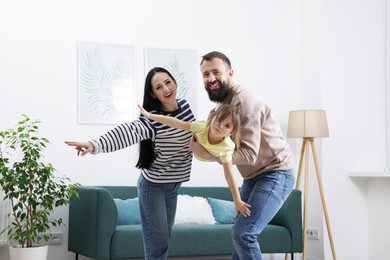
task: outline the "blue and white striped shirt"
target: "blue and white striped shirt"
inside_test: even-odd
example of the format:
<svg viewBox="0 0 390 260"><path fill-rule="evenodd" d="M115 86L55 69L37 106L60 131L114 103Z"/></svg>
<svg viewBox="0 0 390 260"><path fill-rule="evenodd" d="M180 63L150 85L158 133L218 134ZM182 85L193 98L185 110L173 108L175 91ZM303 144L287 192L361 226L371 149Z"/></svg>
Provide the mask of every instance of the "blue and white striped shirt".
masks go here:
<svg viewBox="0 0 390 260"><path fill-rule="evenodd" d="M189 149L189 144L191 139L192 133L188 131L169 127L153 120L141 116L132 122L128 122L117 126L105 134L101 135L98 139L92 139L91 142L95 147L93 154L113 152L130 146L146 139L151 139L154 144L154 153L156 158L149 169L142 169L141 171L144 177L148 180L155 183L173 183L189 181L192 161L192 153ZM183 99L177 99L179 109L173 112L167 112L154 110L149 113L168 115L186 121L194 121L195 118L187 101Z"/></svg>

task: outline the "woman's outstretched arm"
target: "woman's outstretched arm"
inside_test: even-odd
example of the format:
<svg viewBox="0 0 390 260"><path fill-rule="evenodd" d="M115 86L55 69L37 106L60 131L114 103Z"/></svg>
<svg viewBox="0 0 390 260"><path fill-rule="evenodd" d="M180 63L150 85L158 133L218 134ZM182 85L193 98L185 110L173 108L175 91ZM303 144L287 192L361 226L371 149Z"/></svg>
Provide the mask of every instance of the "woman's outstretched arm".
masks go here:
<svg viewBox="0 0 390 260"><path fill-rule="evenodd" d="M70 141L72 142L66 141L65 140L65 144L66 144L69 146L74 146L77 151L77 156L84 156L89 153L92 153L94 149L94 145L90 142L78 142Z"/></svg>

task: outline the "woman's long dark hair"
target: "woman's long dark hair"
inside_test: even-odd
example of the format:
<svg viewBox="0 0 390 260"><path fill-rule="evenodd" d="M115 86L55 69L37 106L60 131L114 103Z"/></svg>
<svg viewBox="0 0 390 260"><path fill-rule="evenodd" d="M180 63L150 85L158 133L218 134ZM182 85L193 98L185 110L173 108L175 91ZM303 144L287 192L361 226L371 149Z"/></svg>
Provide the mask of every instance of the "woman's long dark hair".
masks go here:
<svg viewBox="0 0 390 260"><path fill-rule="evenodd" d="M161 109L162 103L156 98L152 96L153 91L153 87L151 81L154 75L158 73L164 73L168 75L173 81L176 86L176 81L169 71L163 68L159 67L155 67L149 71L146 77L145 82L143 103L143 107L146 111L159 110ZM149 169L155 159L154 148L154 143L149 139L140 142L139 158L136 167L142 169L142 168Z"/></svg>

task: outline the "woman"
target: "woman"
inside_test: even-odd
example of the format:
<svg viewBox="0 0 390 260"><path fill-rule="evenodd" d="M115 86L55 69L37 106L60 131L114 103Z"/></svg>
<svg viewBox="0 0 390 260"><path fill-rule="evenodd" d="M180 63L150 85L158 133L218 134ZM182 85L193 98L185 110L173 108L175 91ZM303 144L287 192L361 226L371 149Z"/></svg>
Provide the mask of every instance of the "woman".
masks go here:
<svg viewBox="0 0 390 260"><path fill-rule="evenodd" d="M189 149L189 145L192 135L189 131L178 130L141 116L132 122L125 123L117 126L109 132L87 142L64 142L70 146L74 146L77 151L77 155L83 156L89 153L95 154L103 152L113 152L140 142L140 150L139 159L136 165L141 171L138 183L138 192L143 236L145 259L152 260L167 259L169 241L175 217L178 191L182 182L188 181L190 177L192 154ZM187 101L183 99L176 99L176 82L172 75L164 68L156 67L149 72L145 80L143 107L152 114L168 115L186 121L195 121L194 116Z"/></svg>

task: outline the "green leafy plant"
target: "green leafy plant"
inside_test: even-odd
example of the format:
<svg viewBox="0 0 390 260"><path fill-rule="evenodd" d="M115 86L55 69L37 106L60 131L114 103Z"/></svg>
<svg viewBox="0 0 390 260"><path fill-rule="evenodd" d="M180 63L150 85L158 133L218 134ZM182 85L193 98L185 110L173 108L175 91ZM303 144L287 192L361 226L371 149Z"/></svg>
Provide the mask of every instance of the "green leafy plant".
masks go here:
<svg viewBox="0 0 390 260"><path fill-rule="evenodd" d="M69 178L56 176L54 167L49 163L42 162L42 153L46 146L50 142L46 138L38 136L38 126L41 122L38 120L32 120L23 114L23 120L19 122L17 128L0 131L0 186L4 193L4 199L9 199L11 206L11 210L9 214L10 220L10 224L1 233L7 232L10 239L15 240L22 247L29 247L36 246L38 242L38 235L43 234L51 228L64 224L62 218L53 219L50 215L54 209L61 206L70 204L70 198L73 196L79 197L76 188L81 185L77 183L72 184ZM13 157L9 151L12 151L18 154ZM47 241L49 237L46 234L43 238Z"/></svg>

